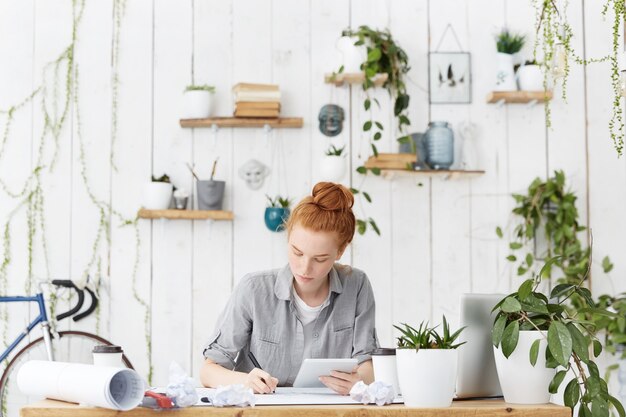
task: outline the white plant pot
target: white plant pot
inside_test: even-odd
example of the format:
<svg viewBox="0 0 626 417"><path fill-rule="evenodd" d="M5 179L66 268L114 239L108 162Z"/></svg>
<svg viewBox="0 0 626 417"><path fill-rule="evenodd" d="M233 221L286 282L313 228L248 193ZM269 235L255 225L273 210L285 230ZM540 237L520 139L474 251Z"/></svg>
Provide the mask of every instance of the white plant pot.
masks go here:
<svg viewBox="0 0 626 417"><path fill-rule="evenodd" d="M549 385L555 374L555 369L545 368L545 354L547 347L547 340L537 331L520 331L517 347L507 360L499 347L494 347L494 354L497 371L505 402L516 404L544 404L550 401ZM537 339L541 339L537 361L534 367L530 364L529 354L532 343Z"/></svg>
<svg viewBox="0 0 626 417"><path fill-rule="evenodd" d="M417 352L413 349L396 349L396 355L398 379L405 405L409 407L426 407L437 408L450 406L454 396L457 372L458 353L457 349L421 349Z"/></svg>
<svg viewBox="0 0 626 417"><path fill-rule="evenodd" d="M142 207L147 208L145 209L160 210L166 209L169 207L172 195L173 188L172 183L156 182L145 183L142 198Z"/></svg>
<svg viewBox="0 0 626 417"><path fill-rule="evenodd" d="M320 177L322 181L340 182L343 178L345 174L346 170L346 159L342 156L331 156L325 155L320 162Z"/></svg>
<svg viewBox="0 0 626 417"><path fill-rule="evenodd" d="M354 73L361 72L361 65L367 58L366 49L364 45L355 46L354 44L358 39L347 36L342 36L336 43L336 47L342 55L342 64L344 68L344 73Z"/></svg>
<svg viewBox="0 0 626 417"><path fill-rule="evenodd" d="M208 91L198 90L186 91L183 95L183 113L182 118L187 119L197 119L206 118L211 115L212 107L212 93Z"/></svg>
<svg viewBox="0 0 626 417"><path fill-rule="evenodd" d="M544 78L541 69L538 65L525 65L518 68L517 72L517 76L520 90L527 91L544 91L543 82Z"/></svg>
<svg viewBox="0 0 626 417"><path fill-rule="evenodd" d="M513 67L513 55L498 52L496 58L496 77L494 91L516 91L517 87Z"/></svg>

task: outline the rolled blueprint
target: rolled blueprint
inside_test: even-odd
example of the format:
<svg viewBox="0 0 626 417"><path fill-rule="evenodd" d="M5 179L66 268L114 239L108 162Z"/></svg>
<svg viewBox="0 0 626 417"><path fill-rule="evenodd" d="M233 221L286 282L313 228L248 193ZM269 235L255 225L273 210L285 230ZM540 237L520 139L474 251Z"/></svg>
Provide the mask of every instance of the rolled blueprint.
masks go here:
<svg viewBox="0 0 626 417"><path fill-rule="evenodd" d="M133 369L61 362L33 360L25 363L20 369L17 376L18 387L25 395L42 397L125 411L134 408L140 404L144 394L144 381Z"/></svg>

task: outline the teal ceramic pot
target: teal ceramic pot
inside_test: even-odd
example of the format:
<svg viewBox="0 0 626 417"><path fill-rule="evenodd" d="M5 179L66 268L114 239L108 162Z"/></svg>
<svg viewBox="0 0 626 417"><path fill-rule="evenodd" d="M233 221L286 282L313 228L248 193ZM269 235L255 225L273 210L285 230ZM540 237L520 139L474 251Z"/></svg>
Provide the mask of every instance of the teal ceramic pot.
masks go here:
<svg viewBox="0 0 626 417"><path fill-rule="evenodd" d="M276 232L280 232L284 230L284 226L290 214L289 208L271 207L266 207L264 218L266 227L271 231Z"/></svg>

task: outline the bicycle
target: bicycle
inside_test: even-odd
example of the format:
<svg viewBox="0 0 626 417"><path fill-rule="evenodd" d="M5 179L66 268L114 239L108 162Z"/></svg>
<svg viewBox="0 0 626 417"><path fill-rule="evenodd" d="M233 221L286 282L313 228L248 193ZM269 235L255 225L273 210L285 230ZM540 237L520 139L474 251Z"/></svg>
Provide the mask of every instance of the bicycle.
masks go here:
<svg viewBox="0 0 626 417"><path fill-rule="evenodd" d="M17 416L20 408L39 399L22 395L17 387L17 372L23 363L29 360L56 360L65 362L86 363L92 363L92 348L96 345L113 345L109 341L97 335L88 332L69 330L56 332L51 329L48 320L46 306L41 286L48 282L42 282L38 293L32 296L0 296L0 303L17 302L36 302L39 309L39 315L29 323L26 329L21 333L15 339L0 356L0 362L4 361L26 336L38 325L42 330L42 336L32 341L22 348L8 363L0 379L0 401L2 405L0 412L0 417ZM97 297L92 290L85 288L91 299L91 304L84 312L77 314L82 307L85 299L84 290L78 288L69 280L52 280L50 284L60 287L76 290L78 294L78 303L68 311L56 316L57 321L70 317L76 322L91 314L97 306ZM134 369L127 357L123 354L123 363L129 368Z"/></svg>

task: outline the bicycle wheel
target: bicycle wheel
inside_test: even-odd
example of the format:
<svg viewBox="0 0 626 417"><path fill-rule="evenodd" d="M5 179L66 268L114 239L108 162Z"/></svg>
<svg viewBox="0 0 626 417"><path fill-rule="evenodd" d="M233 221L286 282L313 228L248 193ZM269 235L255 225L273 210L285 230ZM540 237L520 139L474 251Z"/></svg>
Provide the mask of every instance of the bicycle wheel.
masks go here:
<svg viewBox="0 0 626 417"><path fill-rule="evenodd" d="M17 373L24 362L31 360L48 360L43 336L23 347L11 360L4 371L0 380L0 400L2 405L0 415L2 417L19 417L19 409L28 404L43 399L22 395L17 386ZM95 345L112 345L112 343L103 338L93 334L79 331L60 331L57 336L52 335L51 340L55 361L91 364L93 362L92 349ZM130 361L123 355L123 362L127 367L133 369Z"/></svg>

